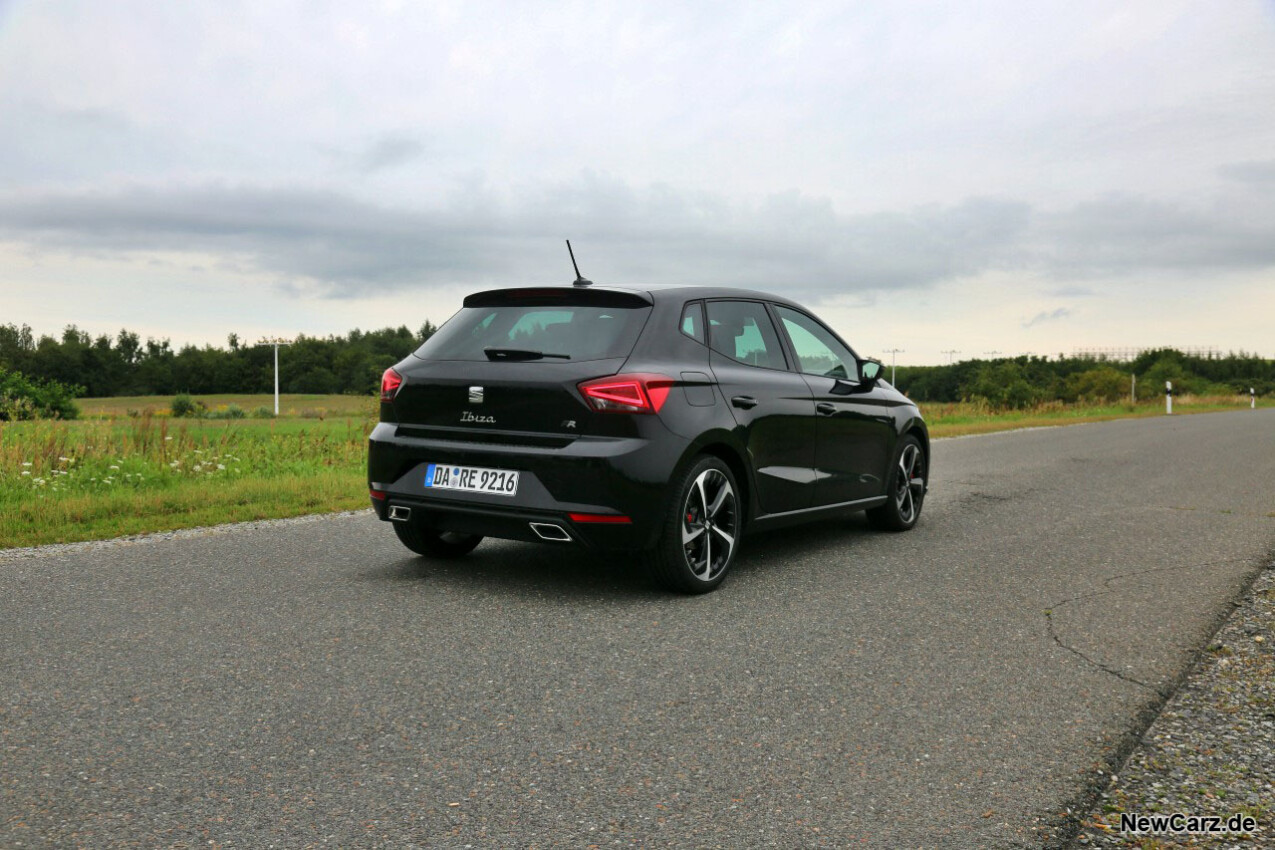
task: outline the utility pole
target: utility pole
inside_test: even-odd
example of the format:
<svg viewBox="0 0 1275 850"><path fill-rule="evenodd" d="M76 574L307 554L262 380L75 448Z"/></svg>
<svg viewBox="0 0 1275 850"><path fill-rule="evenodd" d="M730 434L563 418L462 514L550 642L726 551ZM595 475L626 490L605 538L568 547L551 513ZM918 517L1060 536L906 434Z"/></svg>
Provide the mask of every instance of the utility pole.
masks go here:
<svg viewBox="0 0 1275 850"><path fill-rule="evenodd" d="M891 372L891 384L893 385L895 382L896 354L906 352L902 349L895 348L886 351L892 355Z"/></svg>
<svg viewBox="0 0 1275 850"><path fill-rule="evenodd" d="M984 356L988 357L989 359L993 359L1002 353L1001 351L997 350L993 350L984 352Z"/></svg>
<svg viewBox="0 0 1275 850"><path fill-rule="evenodd" d="M945 350L940 353L948 355L949 359L949 365L952 365L953 361L953 356L958 353L962 353L958 350Z"/></svg>
<svg viewBox="0 0 1275 850"><path fill-rule="evenodd" d="M293 344L293 341L281 338L268 339L263 337L257 344L258 346L267 345L273 346L274 352L274 414L276 418L279 416L279 371L278 354L279 346Z"/></svg>

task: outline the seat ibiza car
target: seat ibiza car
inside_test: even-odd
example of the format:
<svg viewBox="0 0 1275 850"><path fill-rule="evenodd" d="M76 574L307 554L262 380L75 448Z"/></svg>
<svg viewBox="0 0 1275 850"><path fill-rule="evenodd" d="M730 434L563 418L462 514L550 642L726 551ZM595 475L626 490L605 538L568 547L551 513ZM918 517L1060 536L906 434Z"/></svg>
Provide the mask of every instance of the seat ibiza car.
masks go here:
<svg viewBox="0 0 1275 850"><path fill-rule="evenodd" d="M488 537L633 553L669 588L694 593L715 589L740 554L744 533L864 509L875 528L902 531L916 525L928 486L929 434L917 407L882 379L880 362L860 357L829 327L797 303L774 295L723 288L685 287L646 290L578 285L486 291L467 296L461 309L416 351L383 374L379 423L370 435L368 472L372 506L411 551L437 559L463 556Z"/></svg>

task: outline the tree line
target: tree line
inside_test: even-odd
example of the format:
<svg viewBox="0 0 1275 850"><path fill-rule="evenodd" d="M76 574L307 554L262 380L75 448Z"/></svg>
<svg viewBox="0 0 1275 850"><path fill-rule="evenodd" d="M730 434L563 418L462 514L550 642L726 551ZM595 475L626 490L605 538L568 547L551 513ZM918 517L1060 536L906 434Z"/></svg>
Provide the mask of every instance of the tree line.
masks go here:
<svg viewBox="0 0 1275 850"><path fill-rule="evenodd" d="M71 324L59 336L35 336L29 326L4 324L0 326L0 397L38 399L29 411L46 410L49 415L74 416L68 400L73 396L105 397L114 396L273 392L273 351L269 345L247 345L233 332L224 347L185 345L175 351L169 339L145 339L127 330L95 337ZM898 367L896 386L919 402L982 401L997 408L1022 408L1045 402L1111 402L1130 397L1131 376L1136 374L1139 399L1162 396L1166 379L1172 381L1178 394L1237 394L1254 387L1260 396L1275 392L1275 362L1244 352L1209 357L1193 356L1171 349L1143 351L1135 360L1126 363L1079 357L1025 356L992 360L969 360L949 365ZM405 326L322 337L301 335L280 351L280 391L287 393L336 393L371 394L377 390L381 373L434 334L436 327L428 321L415 332Z"/></svg>
<svg viewBox="0 0 1275 850"><path fill-rule="evenodd" d="M1023 408L1050 401L1075 402L1112 402L1130 398L1134 375L1138 400L1163 397L1166 381L1172 381L1175 394L1212 395L1247 394L1252 387L1260 396L1275 392L1275 362L1244 352L1211 357L1192 356L1173 349L1146 350L1129 363L1060 355L1055 359L1035 355L993 360L969 360L949 365L898 367L896 386L917 402L983 401L997 408Z"/></svg>
<svg viewBox="0 0 1275 850"><path fill-rule="evenodd" d="M28 325L0 324L0 371L23 374L29 381L52 382L75 388L75 394L91 397L150 395L274 392L274 354L271 346L246 344L234 333L228 335L226 347L186 345L174 350L169 339L142 341L137 333L122 329L117 336L101 335L95 337L71 324L57 337L43 334L37 338ZM280 392L315 394L346 393L365 395L377 391L382 372L416 348L437 329L428 321L416 332L405 326L371 331L354 330L342 336L299 336L289 345L280 347Z"/></svg>

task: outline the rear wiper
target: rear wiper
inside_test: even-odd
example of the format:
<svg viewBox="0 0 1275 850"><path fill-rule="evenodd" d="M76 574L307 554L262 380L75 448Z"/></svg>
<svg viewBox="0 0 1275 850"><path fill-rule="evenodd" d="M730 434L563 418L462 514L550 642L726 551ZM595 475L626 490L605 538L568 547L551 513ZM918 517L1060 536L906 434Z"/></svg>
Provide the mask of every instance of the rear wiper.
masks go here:
<svg viewBox="0 0 1275 850"><path fill-rule="evenodd" d="M564 354L550 353L534 350L511 348L497 348L489 347L483 350L488 359L494 361L517 360L517 361L536 360L545 358L570 359L570 355Z"/></svg>

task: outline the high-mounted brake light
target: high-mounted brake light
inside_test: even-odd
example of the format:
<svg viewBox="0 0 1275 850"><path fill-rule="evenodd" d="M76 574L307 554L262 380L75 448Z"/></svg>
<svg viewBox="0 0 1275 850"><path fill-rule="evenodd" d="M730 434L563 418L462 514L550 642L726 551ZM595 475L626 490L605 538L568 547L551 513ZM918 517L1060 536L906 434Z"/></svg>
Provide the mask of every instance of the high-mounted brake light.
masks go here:
<svg viewBox="0 0 1275 850"><path fill-rule="evenodd" d="M658 413L666 400L674 381L666 376L650 374L631 374L605 377L584 382L578 385L580 391L593 409L600 412L637 413L643 414Z"/></svg>
<svg viewBox="0 0 1275 850"><path fill-rule="evenodd" d="M380 398L382 402L389 402L393 400L397 393L403 382L403 377L392 368L388 368L383 374L381 386Z"/></svg>

